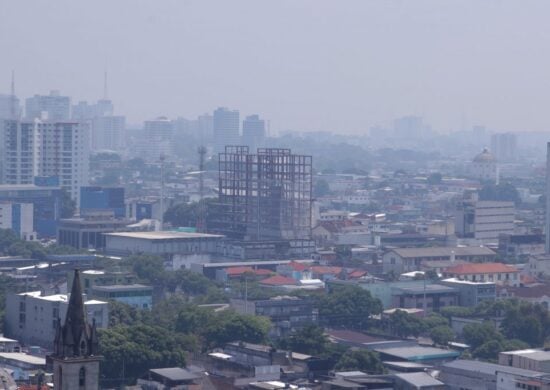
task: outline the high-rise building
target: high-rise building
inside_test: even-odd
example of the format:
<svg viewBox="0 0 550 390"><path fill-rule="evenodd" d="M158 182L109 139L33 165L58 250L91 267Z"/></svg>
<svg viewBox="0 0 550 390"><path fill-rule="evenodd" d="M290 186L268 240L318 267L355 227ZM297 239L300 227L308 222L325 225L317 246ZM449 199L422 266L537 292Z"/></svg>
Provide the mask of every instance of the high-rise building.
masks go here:
<svg viewBox="0 0 550 390"><path fill-rule="evenodd" d="M258 115L249 115L243 122L243 136L242 134L243 143L253 149L264 145L263 144L265 139L266 133L265 121L261 119Z"/></svg>
<svg viewBox="0 0 550 390"><path fill-rule="evenodd" d="M219 156L219 183L220 223L218 227L222 233L232 238L256 241L263 240L278 240L311 239L312 168L312 156L291 154L290 149L259 149L256 154L251 154L245 146L228 147Z"/></svg>
<svg viewBox="0 0 550 390"><path fill-rule="evenodd" d="M52 121L68 121L70 118L70 97L66 96L61 96L59 92L54 90L48 95L35 95L32 97L26 99L25 108L25 117L28 119L46 119Z"/></svg>
<svg viewBox="0 0 550 390"><path fill-rule="evenodd" d="M57 183L50 185L40 185L40 180L35 180L35 184L17 185L0 185L0 202L23 203L31 203L33 206L33 231L35 231L42 237L54 237L56 234L58 221L60 217L61 203L61 190Z"/></svg>
<svg viewBox="0 0 550 390"><path fill-rule="evenodd" d="M10 229L16 233L21 239L32 241L36 239L36 233L34 232L33 211L33 204L31 203L0 202L0 229Z"/></svg>
<svg viewBox="0 0 550 390"><path fill-rule="evenodd" d="M223 152L226 146L234 146L240 144L239 135L240 126L239 119L239 111L235 110L230 110L224 107L220 107L214 111L213 118L213 128L215 144L215 152Z"/></svg>
<svg viewBox="0 0 550 390"><path fill-rule="evenodd" d="M158 161L161 155L168 156L173 155L173 143L174 123L166 117L160 117L156 119L144 122L144 135L140 138L135 146L134 151L142 158L148 161Z"/></svg>
<svg viewBox="0 0 550 390"><path fill-rule="evenodd" d="M197 117L199 137L203 141L212 140L214 136L214 123L213 116L209 114L204 114Z"/></svg>
<svg viewBox="0 0 550 390"><path fill-rule="evenodd" d="M114 107L111 100L105 99L101 99L95 104L90 104L86 101L81 101L77 104L72 106L72 119L81 121L82 120L91 120L97 117L108 116L112 116L114 112Z"/></svg>
<svg viewBox="0 0 550 390"><path fill-rule="evenodd" d="M21 112L20 101L16 96L12 95L4 94L0 94L0 119L15 119L19 118Z"/></svg>
<svg viewBox="0 0 550 390"><path fill-rule="evenodd" d="M503 201L492 201L466 200L458 203L455 218L455 232L458 237L465 238L473 238L484 241L498 242L499 234L514 234L515 206L513 202Z"/></svg>
<svg viewBox="0 0 550 390"><path fill-rule="evenodd" d="M124 138L126 123L126 118L123 116L97 116L92 121L92 131L91 129L92 147L93 150L112 150L116 151L124 149Z"/></svg>
<svg viewBox="0 0 550 390"><path fill-rule="evenodd" d="M511 133L499 133L491 135L491 149L496 158L500 162L508 162L515 161L517 157L517 139L515 134Z"/></svg>
<svg viewBox="0 0 550 390"><path fill-rule="evenodd" d="M58 177L60 185L68 191L71 197L79 203L80 187L88 184L89 164L89 128L85 123L45 121L36 120L32 121L12 121L4 121L3 136L4 147L3 170L2 178L5 184L33 184L35 176Z"/></svg>

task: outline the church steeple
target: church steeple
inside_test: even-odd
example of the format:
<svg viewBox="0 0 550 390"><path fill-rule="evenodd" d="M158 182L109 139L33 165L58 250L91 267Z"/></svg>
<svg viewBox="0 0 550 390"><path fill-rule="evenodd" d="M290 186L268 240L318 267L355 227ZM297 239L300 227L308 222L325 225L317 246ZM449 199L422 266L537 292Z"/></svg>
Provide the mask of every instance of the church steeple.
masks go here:
<svg viewBox="0 0 550 390"><path fill-rule="evenodd" d="M64 324L58 319L54 347L54 353L50 356L53 362L54 376L54 389L59 390L97 390L99 386L99 362L101 358L98 354L99 345L95 322L91 325L87 323L85 306L82 294L82 289L78 270L75 271Z"/></svg>
<svg viewBox="0 0 550 390"><path fill-rule="evenodd" d="M98 351L98 344L95 326L90 326L86 320L86 314L79 275L79 271L75 270L64 326L62 326L58 318L58 328L56 334L54 356L66 358L67 357L83 357L96 355Z"/></svg>

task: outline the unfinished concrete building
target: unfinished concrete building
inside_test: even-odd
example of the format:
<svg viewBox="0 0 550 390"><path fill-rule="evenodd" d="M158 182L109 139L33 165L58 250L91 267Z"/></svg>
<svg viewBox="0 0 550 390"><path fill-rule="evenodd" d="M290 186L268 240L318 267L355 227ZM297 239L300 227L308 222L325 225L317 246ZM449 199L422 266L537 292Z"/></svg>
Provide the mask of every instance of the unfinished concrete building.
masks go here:
<svg viewBox="0 0 550 390"><path fill-rule="evenodd" d="M258 257L254 253L270 252L269 247L281 255L295 253L300 255L309 253L313 248L311 237L312 160L311 156L292 154L290 149L261 148L253 155L246 146L226 146L225 152L219 154L219 199L218 222L214 229L237 242L240 251L247 251L235 257Z"/></svg>

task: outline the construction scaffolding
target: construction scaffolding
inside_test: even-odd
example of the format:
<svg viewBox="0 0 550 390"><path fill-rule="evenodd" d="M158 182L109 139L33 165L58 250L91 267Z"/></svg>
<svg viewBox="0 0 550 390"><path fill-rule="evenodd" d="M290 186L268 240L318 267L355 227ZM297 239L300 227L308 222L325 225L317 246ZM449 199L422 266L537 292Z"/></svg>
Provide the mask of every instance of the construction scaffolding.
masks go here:
<svg viewBox="0 0 550 390"><path fill-rule="evenodd" d="M263 148L258 149L256 154L250 154L247 146L226 146L225 152L219 154L219 222L216 229L229 237L240 240L251 241L280 240L309 240L311 236L312 168L312 156L292 154L290 149Z"/></svg>

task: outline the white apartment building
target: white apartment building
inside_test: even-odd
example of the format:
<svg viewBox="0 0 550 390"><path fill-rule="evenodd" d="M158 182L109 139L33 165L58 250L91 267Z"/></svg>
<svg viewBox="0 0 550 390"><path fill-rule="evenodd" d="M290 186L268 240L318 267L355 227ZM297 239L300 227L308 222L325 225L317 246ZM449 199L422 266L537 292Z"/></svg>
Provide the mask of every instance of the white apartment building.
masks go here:
<svg viewBox="0 0 550 390"><path fill-rule="evenodd" d="M33 221L34 223L33 212L34 208L32 203L0 202L0 229L11 229L22 239L32 241L36 239L36 234L33 230Z"/></svg>
<svg viewBox="0 0 550 390"><path fill-rule="evenodd" d="M5 335L14 338L27 345L37 345L52 348L58 320L64 323L68 306L69 296L65 294L44 295L39 291L8 295L6 299L5 320L5 326L4 331ZM97 328L108 328L108 303L100 300L85 300L84 305L89 322L95 320Z"/></svg>
<svg viewBox="0 0 550 390"><path fill-rule="evenodd" d="M500 233L510 234L514 233L515 206L513 202L503 201L464 201L458 204L455 216L455 232L457 236L464 238L473 238L484 241L497 241Z"/></svg>
<svg viewBox="0 0 550 390"><path fill-rule="evenodd" d="M89 166L89 126L85 123L69 122L35 121L4 121L3 132L3 162L3 180L5 184L33 184L35 176L53 176L58 177L60 185L67 190L73 199L79 204L80 187L88 184Z"/></svg>

